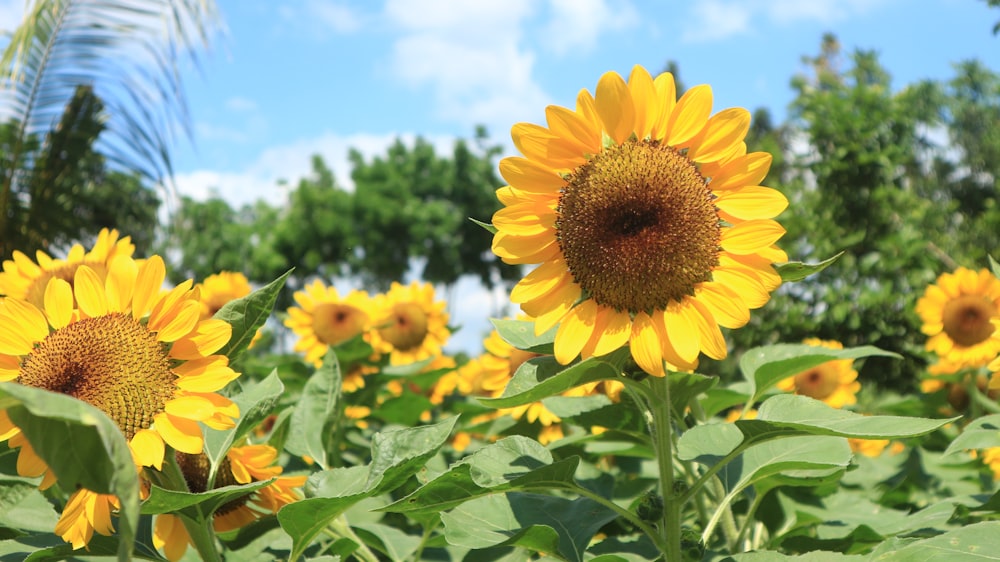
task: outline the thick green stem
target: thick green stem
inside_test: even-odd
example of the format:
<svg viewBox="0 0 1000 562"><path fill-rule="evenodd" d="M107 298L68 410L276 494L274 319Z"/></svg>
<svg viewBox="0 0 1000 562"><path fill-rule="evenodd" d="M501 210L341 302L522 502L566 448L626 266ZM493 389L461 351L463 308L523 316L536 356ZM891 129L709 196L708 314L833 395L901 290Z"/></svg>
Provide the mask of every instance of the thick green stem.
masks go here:
<svg viewBox="0 0 1000 562"><path fill-rule="evenodd" d="M673 439L672 433L673 425L668 377L649 377L650 384L655 400L650 404L653 418L652 437L658 465L660 486L664 507L659 532L664 544L664 558L666 562L681 562L681 512L682 502L675 496L674 489Z"/></svg>
<svg viewBox="0 0 1000 562"><path fill-rule="evenodd" d="M213 519L211 515L194 520L178 514L179 518L183 523L194 546L198 553L201 560L211 562L222 562L215 539L213 526ZM189 492L182 472L178 464L173 450L168 448L165 456L165 460L162 471L148 470L152 480L159 486L165 489L176 491Z"/></svg>
<svg viewBox="0 0 1000 562"><path fill-rule="evenodd" d="M339 538L341 537L349 539L358 545L358 549L351 554L364 562L379 562L378 558L354 532L343 515L332 521L327 528L330 535Z"/></svg>

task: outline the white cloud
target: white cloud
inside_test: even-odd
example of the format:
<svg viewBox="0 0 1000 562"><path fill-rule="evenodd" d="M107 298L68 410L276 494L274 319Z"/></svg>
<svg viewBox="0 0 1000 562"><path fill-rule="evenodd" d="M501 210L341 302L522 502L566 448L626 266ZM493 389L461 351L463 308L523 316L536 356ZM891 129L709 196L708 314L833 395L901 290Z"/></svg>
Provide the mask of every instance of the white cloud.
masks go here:
<svg viewBox="0 0 1000 562"><path fill-rule="evenodd" d="M326 0L310 0L306 5L306 16L320 23L328 29L340 34L348 34L358 31L362 26L362 18L360 14L344 3Z"/></svg>
<svg viewBox="0 0 1000 562"><path fill-rule="evenodd" d="M747 34L764 25L786 26L797 23L808 22L829 25L876 10L892 0L701 0L694 4L682 32L681 39L686 42L710 42Z"/></svg>
<svg viewBox="0 0 1000 562"><path fill-rule="evenodd" d="M551 20L542 33L546 46L559 56L572 52L579 54L586 54L594 51L599 44L603 31L620 31L635 26L639 21L638 13L632 5L625 0L577 0L551 0Z"/></svg>
<svg viewBox="0 0 1000 562"><path fill-rule="evenodd" d="M225 108L228 110L238 112L246 112L258 110L258 105L254 100L240 96L233 96L225 101Z"/></svg>

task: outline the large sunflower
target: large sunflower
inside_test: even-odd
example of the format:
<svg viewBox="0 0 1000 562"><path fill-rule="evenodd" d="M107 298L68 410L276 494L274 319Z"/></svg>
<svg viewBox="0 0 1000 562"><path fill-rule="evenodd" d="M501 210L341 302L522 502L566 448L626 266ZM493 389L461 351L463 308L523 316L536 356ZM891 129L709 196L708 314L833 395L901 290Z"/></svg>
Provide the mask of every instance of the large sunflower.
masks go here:
<svg viewBox="0 0 1000 562"><path fill-rule="evenodd" d="M409 286L393 282L389 291L376 297L376 313L371 345L376 352L389 355L391 365L407 364L439 356L451 333L447 325L449 316L445 309L445 301L436 301L433 285L414 281Z"/></svg>
<svg viewBox="0 0 1000 562"><path fill-rule="evenodd" d="M107 274L107 266L112 258L122 255L132 257L135 248L128 236L120 238L117 230L101 229L93 248L87 250L80 244L73 245L65 258L61 259L54 258L41 251L36 252L36 262L23 253L15 250L12 255L12 259L3 262L3 269L0 273L0 295L27 300L37 307L42 309L44 294L48 281L53 278L59 278L72 284L77 266L85 264L97 273L103 280Z"/></svg>
<svg viewBox="0 0 1000 562"><path fill-rule="evenodd" d="M957 369L984 366L997 356L1000 351L1000 339L993 337L995 328L993 320L1000 318L1000 281L986 269L975 271L960 266L952 273L945 273L938 277L936 283L928 286L915 308L923 323L921 330L927 336L926 349L937 354L941 361Z"/></svg>
<svg viewBox="0 0 1000 562"><path fill-rule="evenodd" d="M821 401L834 408L841 408L846 405L852 405L856 403L856 394L860 389L861 385L857 380L858 373L853 367L853 359L837 359L823 363L780 381L777 385L782 390L810 397ZM841 342L809 338L803 341L808 345L833 349L843 349Z"/></svg>
<svg viewBox="0 0 1000 562"><path fill-rule="evenodd" d="M368 331L371 325L373 315L371 298L365 291L353 290L342 298L335 287L324 285L319 279L292 295L299 307L288 308L288 317L283 324L299 336L299 340L295 345L294 350L305 353L306 360L318 368L329 347L338 345Z"/></svg>
<svg viewBox="0 0 1000 562"><path fill-rule="evenodd" d="M737 328L749 321L749 310L763 305L781 281L771 264L788 259L774 244L785 232L773 219L788 205L785 196L760 184L772 161L767 153L746 153L745 139L751 115L742 108L726 109L711 117L712 92L708 85L695 86L676 101L674 78L667 72L654 79L637 65L626 82L615 72L601 76L594 96L584 89L578 96L575 111L550 105L546 110L548 128L524 123L513 126L512 139L524 157L505 158L499 171L510 184L497 192L505 207L494 215L493 251L509 264L541 264L515 285L510 298L535 320L538 334L558 324L554 354L560 363L608 353L629 343L634 360L649 374L664 376L664 361L670 369L694 369L700 352L714 358L726 357L726 345L719 327Z"/></svg>
<svg viewBox="0 0 1000 562"><path fill-rule="evenodd" d="M177 459L190 491L197 493L224 486L250 483L274 478L273 482L247 496L240 498L222 506L215 514L213 524L216 532L225 532L240 528L269 513L275 513L282 507L301 498L297 489L304 485L307 476L280 476L283 468L275 465L278 451L269 445L246 445L231 448L223 460L213 486L207 486L210 463L205 454L191 455L177 453ZM178 516L166 514L158 516L154 528L153 544L158 549L163 549L168 560L175 561L183 556L191 539Z"/></svg>
<svg viewBox="0 0 1000 562"><path fill-rule="evenodd" d="M106 281L89 265L78 265L71 284L60 278L51 278L45 289L42 309L25 300L6 298L0 306L0 379L66 394L94 405L116 422L128 442L137 465L161 468L167 443L178 451L194 454L202 451L203 439L199 422L216 429L231 428L238 413L236 405L216 392L239 375L229 368L226 356L212 354L231 338L231 326L222 320L199 320L200 304L189 280L168 292L159 291L166 275L163 260L156 255L139 266L128 256L118 256L108 261ZM51 485L54 477L7 416L0 411L0 437L19 449L18 470L22 476L45 476L42 486Z"/></svg>

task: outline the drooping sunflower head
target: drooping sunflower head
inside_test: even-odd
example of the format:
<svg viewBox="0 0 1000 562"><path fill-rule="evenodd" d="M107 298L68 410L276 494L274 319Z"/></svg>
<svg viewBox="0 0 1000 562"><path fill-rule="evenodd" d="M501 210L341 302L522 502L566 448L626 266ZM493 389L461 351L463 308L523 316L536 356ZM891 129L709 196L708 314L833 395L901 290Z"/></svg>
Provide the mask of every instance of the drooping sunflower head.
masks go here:
<svg viewBox="0 0 1000 562"><path fill-rule="evenodd" d="M115 421L129 443L137 465L161 467L167 443L179 452L200 453L203 445L200 422L215 430L231 427L238 412L236 405L216 392L238 376L223 355L212 355L231 337L231 326L220 320L199 320L201 307L190 281L166 292L159 291L166 275L162 258L154 255L140 266L128 256L118 256L109 261L106 281L85 263L76 269L73 283L53 277L45 289L43 309L25 300L6 298L0 306L0 379L66 394L94 405ZM47 469L6 415L0 412L0 437L8 437L10 445L20 447L19 468L25 476L47 475Z"/></svg>
<svg viewBox="0 0 1000 562"><path fill-rule="evenodd" d="M73 245L64 259L56 259L41 251L36 252L36 262L20 251L14 251L11 260L3 261L3 269L0 273L0 295L27 300L40 309L43 305L45 289L50 279L57 278L72 283L78 266L86 264L103 280L106 276L108 263L116 256L132 256L135 248L128 236L120 238L117 230L105 229L101 230L94 245L89 251L79 244Z"/></svg>
<svg viewBox="0 0 1000 562"><path fill-rule="evenodd" d="M335 287L325 285L318 279L292 295L299 306L288 308L288 316L284 324L300 337L294 349L305 353L307 361L318 367L330 346L336 346L368 331L371 327L374 316L372 300L366 292L354 290L342 298Z"/></svg>
<svg viewBox="0 0 1000 562"><path fill-rule="evenodd" d="M228 272L224 271L207 277L203 282L197 285L200 291L200 300L202 304L202 310L201 319L211 319L224 305L231 301L249 295L252 289L246 276L239 272Z"/></svg>
<svg viewBox="0 0 1000 562"><path fill-rule="evenodd" d="M394 282L387 293L377 295L375 307L376 311L371 343L376 352L389 355L391 364L396 365L412 363L440 355L451 333L448 327L449 314L445 311L446 303L435 299L434 285L414 281L407 286Z"/></svg>
<svg viewBox="0 0 1000 562"><path fill-rule="evenodd" d="M986 269L975 271L960 266L952 273L945 273L938 277L936 283L927 287L924 294L917 302L916 311L923 322L921 330L927 336L926 349L937 354L941 360L957 368L984 366L1000 353L1000 338L994 337L995 327L993 321L1000 318L1000 281Z"/></svg>
<svg viewBox="0 0 1000 562"><path fill-rule="evenodd" d="M856 395L861 386L857 379L858 373L853 367L853 361L849 359L838 359L829 361L782 380L777 385L780 389L813 398L822 401L832 407L840 408L846 405L851 405L857 402ZM803 342L808 345L833 349L843 349L841 342L809 338Z"/></svg>
<svg viewBox="0 0 1000 562"><path fill-rule="evenodd" d="M763 305L781 281L771 264L788 259L774 244L785 231L774 219L788 204L778 191L759 185L769 170L771 155L747 152L744 140L751 119L746 109L728 109L711 116L712 92L708 86L696 86L677 99L673 77L668 73L654 78L637 66L626 81L613 72L600 78L595 95L581 90L574 110L551 106L546 111L548 126L515 124L511 136L523 156L503 159L499 168L509 185L496 192L505 207L494 215L493 251L509 264L540 264L513 289L511 299L535 320L538 334L559 323L555 344L555 357L564 365L579 356L603 355L628 344L637 363L648 373L663 376L664 368L693 369L701 352L716 359L726 356L726 345L719 327L739 328L749 320L749 310Z"/></svg>

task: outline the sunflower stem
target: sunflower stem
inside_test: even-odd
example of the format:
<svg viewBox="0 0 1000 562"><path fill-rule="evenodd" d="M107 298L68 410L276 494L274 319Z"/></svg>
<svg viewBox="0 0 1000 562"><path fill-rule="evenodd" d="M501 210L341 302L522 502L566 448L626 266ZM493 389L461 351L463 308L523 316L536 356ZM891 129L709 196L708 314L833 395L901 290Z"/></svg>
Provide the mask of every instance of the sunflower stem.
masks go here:
<svg viewBox="0 0 1000 562"><path fill-rule="evenodd" d="M664 550L664 561L669 562L681 562L681 510L682 504L674 490L673 438L672 433L673 426L669 382L669 370L667 377L649 377L650 385L656 400L649 404L653 418L653 443L658 465L661 494L663 499L663 512L659 530L662 541L666 546Z"/></svg>
<svg viewBox="0 0 1000 562"><path fill-rule="evenodd" d="M211 527L214 521L210 513L207 517L202 516L195 520L178 513L177 515L183 523L194 546L198 553L201 560L212 562L222 562L215 540L214 531ZM168 447L164 459L164 464L161 471L148 470L152 480L159 486L172 491L190 492L173 450Z"/></svg>

